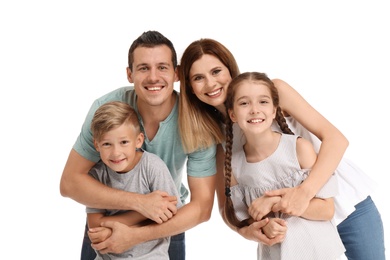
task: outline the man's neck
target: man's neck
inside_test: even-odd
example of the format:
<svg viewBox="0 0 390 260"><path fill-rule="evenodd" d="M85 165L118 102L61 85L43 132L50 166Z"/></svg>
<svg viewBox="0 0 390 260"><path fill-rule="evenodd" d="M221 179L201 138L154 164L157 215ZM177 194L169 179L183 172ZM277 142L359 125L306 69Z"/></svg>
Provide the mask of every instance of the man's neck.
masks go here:
<svg viewBox="0 0 390 260"><path fill-rule="evenodd" d="M137 104L138 110L142 118L143 123L148 140L152 140L156 134L158 130L160 122L164 121L170 114L175 105L177 96L174 92L170 99L165 102L159 106L152 106L138 100Z"/></svg>

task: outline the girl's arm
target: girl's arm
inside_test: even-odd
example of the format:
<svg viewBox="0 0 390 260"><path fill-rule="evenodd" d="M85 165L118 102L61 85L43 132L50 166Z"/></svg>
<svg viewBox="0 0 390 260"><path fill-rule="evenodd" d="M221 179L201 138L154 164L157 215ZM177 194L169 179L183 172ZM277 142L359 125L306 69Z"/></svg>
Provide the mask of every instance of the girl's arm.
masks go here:
<svg viewBox="0 0 390 260"><path fill-rule="evenodd" d="M301 216L303 218L311 220L330 220L333 218L335 210L333 198L322 199L318 198L313 198L310 202L308 207L306 210Z"/></svg>
<svg viewBox="0 0 390 260"><path fill-rule="evenodd" d="M221 216L227 226L238 233L246 239L254 241L265 244L271 246L284 240L284 236L277 236L271 239L270 239L263 233L262 228L269 222L268 218L253 222L251 225L244 227L240 229L230 224L226 219L224 212L225 198L226 200L225 191L224 168L225 155L222 145L218 145L216 158L217 164L217 169L216 192L218 201L218 205ZM231 184L236 184L234 179Z"/></svg>
<svg viewBox="0 0 390 260"><path fill-rule="evenodd" d="M273 207L274 211L281 211L292 215L301 216L305 211L308 206L310 201L321 188L326 183L337 167L341 160L348 146L348 141L342 133L324 117L318 112L295 90L287 83L279 79L272 80L278 89L280 100L280 106L285 115L291 116L296 120L304 127L316 136L322 141L316 162L313 166L309 177L300 185L294 188L282 189L265 193L270 196L282 196L282 200Z"/></svg>

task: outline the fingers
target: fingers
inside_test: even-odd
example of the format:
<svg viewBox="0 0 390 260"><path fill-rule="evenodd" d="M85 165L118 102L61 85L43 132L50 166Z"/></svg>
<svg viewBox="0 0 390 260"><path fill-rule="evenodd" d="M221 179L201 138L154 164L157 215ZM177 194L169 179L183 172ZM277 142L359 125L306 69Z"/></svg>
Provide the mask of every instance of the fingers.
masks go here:
<svg viewBox="0 0 390 260"><path fill-rule="evenodd" d="M175 196L167 196L165 197L169 200L167 201L174 203L176 206L177 202L177 197Z"/></svg>
<svg viewBox="0 0 390 260"><path fill-rule="evenodd" d="M277 190L266 191L265 194L265 195L270 196L283 196L286 192L286 190L284 189L279 189Z"/></svg>

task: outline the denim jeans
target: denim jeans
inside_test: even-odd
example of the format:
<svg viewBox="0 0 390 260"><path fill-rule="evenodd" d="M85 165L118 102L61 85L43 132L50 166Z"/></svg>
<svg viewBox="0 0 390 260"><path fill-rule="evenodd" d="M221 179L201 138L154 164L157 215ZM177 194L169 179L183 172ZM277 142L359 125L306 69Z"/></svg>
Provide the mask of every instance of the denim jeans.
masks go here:
<svg viewBox="0 0 390 260"><path fill-rule="evenodd" d="M171 241L169 249L169 252L170 260L185 260L185 233L182 233L171 237ZM86 223L81 253L81 260L94 260L96 256L96 252L94 250L91 246L91 242L87 234L88 228Z"/></svg>
<svg viewBox="0 0 390 260"><path fill-rule="evenodd" d="M81 254L81 260L94 260L96 256L96 252L94 250L91 246L91 242L87 234L88 228L87 223L85 226L85 230L83 240Z"/></svg>
<svg viewBox="0 0 390 260"><path fill-rule="evenodd" d="M169 254L170 260L185 260L185 234L184 232L182 233L171 237L171 240L169 250Z"/></svg>
<svg viewBox="0 0 390 260"><path fill-rule="evenodd" d="M384 233L383 224L380 213L370 196L355 206L356 210L337 226L340 237L346 249L345 256L350 260L385 260Z"/></svg>

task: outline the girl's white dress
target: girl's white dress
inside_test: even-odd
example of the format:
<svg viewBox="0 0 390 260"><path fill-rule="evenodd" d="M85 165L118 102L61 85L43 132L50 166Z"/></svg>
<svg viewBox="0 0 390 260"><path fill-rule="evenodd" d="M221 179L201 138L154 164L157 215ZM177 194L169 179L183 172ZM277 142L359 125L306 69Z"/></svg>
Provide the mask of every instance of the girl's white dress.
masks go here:
<svg viewBox="0 0 390 260"><path fill-rule="evenodd" d="M253 200L263 195L265 191L296 186L306 179L310 170L301 170L296 154L296 142L297 136L282 134L279 145L274 153L267 158L257 163L248 163L243 149L238 149L233 153L232 162L232 169L235 177L239 184L231 187L231 194L237 217L241 220L246 219L250 216L247 211L248 206ZM338 234L336 226L333 221L314 221L286 214L270 213L270 217L278 217L286 220L288 224L288 230L286 234L285 240L281 243L271 246L259 244L258 249L258 259L281 260L299 259L302 260L324 260L337 259L346 251ZM333 175L327 183L316 196L324 198L334 197L338 192L337 178Z"/></svg>

